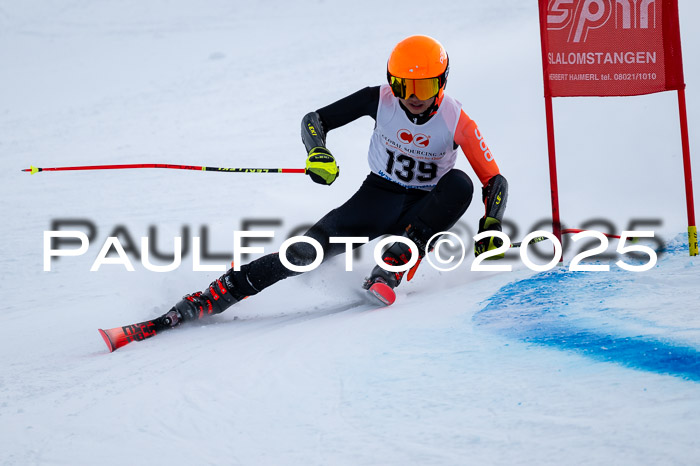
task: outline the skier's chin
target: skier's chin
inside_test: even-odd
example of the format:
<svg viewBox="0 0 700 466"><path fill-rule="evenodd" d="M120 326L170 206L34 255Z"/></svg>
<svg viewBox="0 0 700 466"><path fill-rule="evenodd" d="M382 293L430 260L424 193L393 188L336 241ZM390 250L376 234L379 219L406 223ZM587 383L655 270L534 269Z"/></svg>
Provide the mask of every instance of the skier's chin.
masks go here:
<svg viewBox="0 0 700 466"><path fill-rule="evenodd" d="M403 104L411 113L415 115L419 115L426 111L430 106L433 100L405 99L401 99Z"/></svg>

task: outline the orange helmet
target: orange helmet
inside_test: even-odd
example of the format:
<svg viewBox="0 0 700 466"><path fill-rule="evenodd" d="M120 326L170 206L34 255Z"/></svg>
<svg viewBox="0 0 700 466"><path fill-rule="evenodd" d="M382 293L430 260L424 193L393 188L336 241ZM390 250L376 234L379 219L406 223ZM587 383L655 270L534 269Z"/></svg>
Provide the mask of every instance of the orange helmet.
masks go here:
<svg viewBox="0 0 700 466"><path fill-rule="evenodd" d="M436 96L438 106L442 99L449 69L449 59L444 47L436 40L428 36L417 35L408 37L397 44L392 51L387 64L387 78L395 96L399 98L407 98L414 93L420 100L427 100Z"/></svg>

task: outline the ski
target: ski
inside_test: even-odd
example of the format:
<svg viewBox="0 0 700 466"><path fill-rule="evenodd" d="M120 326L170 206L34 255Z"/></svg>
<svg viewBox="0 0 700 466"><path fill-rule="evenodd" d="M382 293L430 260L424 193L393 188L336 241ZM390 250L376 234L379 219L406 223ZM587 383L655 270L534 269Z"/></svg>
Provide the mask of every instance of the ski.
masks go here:
<svg viewBox="0 0 700 466"><path fill-rule="evenodd" d="M155 319L125 326L108 329L98 329L110 353L134 341L141 341L154 336L164 331L178 327L181 319L174 309L164 315ZM391 305L397 298L392 288L378 281L366 290L365 298L355 302L347 303L341 306L324 311L310 312L305 312L298 315L288 315L288 317L295 319L306 316L312 316L319 317L358 308L379 308Z"/></svg>
<svg viewBox="0 0 700 466"><path fill-rule="evenodd" d="M98 329L108 348L110 353L134 341L141 341L154 336L163 331L173 328L170 324L170 320L167 315L155 319L134 324L110 329Z"/></svg>

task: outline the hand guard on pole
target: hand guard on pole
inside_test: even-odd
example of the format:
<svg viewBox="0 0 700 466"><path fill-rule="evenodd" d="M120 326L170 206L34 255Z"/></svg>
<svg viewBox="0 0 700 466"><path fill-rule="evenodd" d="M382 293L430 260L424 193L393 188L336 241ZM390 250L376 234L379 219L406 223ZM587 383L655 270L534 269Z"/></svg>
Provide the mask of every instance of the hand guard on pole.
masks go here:
<svg viewBox="0 0 700 466"><path fill-rule="evenodd" d="M313 181L320 184L331 185L339 175L339 168L334 158L328 149L321 147L314 147L309 153L306 163L306 174L310 176Z"/></svg>

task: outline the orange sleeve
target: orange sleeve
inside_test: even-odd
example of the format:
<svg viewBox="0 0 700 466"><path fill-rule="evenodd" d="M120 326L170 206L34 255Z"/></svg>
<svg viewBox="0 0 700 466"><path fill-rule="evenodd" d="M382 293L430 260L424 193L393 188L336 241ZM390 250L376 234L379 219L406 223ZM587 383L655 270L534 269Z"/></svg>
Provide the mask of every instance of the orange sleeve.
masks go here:
<svg viewBox="0 0 700 466"><path fill-rule="evenodd" d="M456 144L460 146L483 186L485 186L490 178L500 173L499 169L490 150L487 145L476 124L462 109L461 111L454 138Z"/></svg>

